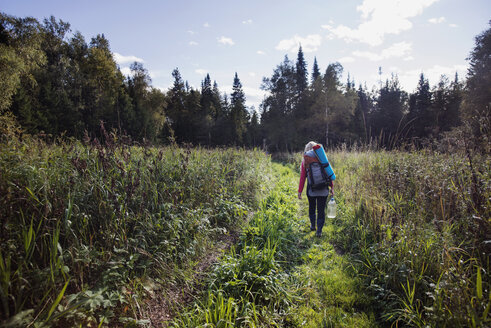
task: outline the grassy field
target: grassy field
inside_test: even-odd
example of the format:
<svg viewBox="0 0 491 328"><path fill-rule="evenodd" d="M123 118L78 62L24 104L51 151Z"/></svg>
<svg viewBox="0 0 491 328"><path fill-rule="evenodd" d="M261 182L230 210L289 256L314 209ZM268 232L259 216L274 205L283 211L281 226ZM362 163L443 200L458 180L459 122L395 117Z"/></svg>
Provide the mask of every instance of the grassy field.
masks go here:
<svg viewBox="0 0 491 328"><path fill-rule="evenodd" d="M409 153L395 152L336 153L333 157L334 164L341 178L339 183L343 208L334 241L349 253L358 276L363 279L369 295L374 298L379 321L387 325L392 324L419 327L484 327L490 324L488 314L491 304L489 268L490 270L491 204L491 159L487 156L456 154L441 154L423 151Z"/></svg>
<svg viewBox="0 0 491 328"><path fill-rule="evenodd" d="M127 146L108 135L103 145L96 142L60 141L49 144L34 138L2 140L0 155L0 246L0 322L7 327L126 326L227 327L485 327L490 325L490 233L491 161L489 157L469 154L442 154L426 151L403 152L339 151L328 154L337 175L335 186L338 216L327 221L322 238L315 238L308 228L306 201L296 199L300 153L284 157L283 164L273 163L263 152L228 149L209 150L197 148ZM173 294L183 290L190 294L185 297ZM166 314L152 319L151 311Z"/></svg>
<svg viewBox="0 0 491 328"><path fill-rule="evenodd" d="M47 144L41 140L29 138L23 141L12 139L2 144L0 155L0 217L1 221L0 240L0 321L13 326L71 326L81 322L85 326L132 323L148 324L144 307L149 295L179 289L185 284L201 258L214 248L222 236L233 234L260 200L266 189L271 170L269 158L259 151L193 149L172 147L157 148L117 145L109 138L104 146L97 143L86 145L76 141L60 142Z"/></svg>

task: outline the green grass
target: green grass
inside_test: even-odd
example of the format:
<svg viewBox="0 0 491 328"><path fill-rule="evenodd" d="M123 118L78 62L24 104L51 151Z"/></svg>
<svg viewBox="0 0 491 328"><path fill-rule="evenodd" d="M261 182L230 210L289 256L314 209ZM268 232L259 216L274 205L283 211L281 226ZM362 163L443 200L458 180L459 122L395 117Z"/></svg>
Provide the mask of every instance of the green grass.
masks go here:
<svg viewBox="0 0 491 328"><path fill-rule="evenodd" d="M22 141L13 137L2 140L0 155L0 308L0 323L14 327L69 326L145 326L149 323L142 309L150 294L184 286L193 278L200 259L213 249L219 236L240 231L239 242L222 256L203 283L205 289L196 302L183 309L176 307L180 314L169 326L179 327L486 327L490 324L491 292L489 247L491 183L490 158L476 154L441 154L425 150L409 152L347 152L341 150L328 154L338 178L335 183L338 217L326 221L323 237L319 239L309 229L305 200L296 200L300 154L288 155L288 165L273 163L263 152L228 149L217 150L128 146L109 138L104 146L73 141L58 141L48 144L39 139L28 137Z"/></svg>
<svg viewBox="0 0 491 328"><path fill-rule="evenodd" d="M427 151L408 152L395 152L333 153L332 158L338 179L338 190L344 200L342 220L338 220L334 241L350 254L356 274L363 279L378 314L377 319L383 326L402 325L421 327L483 327L489 324L488 314L491 302L489 274L485 279L481 273L489 272L489 244L485 241L489 238L490 224L490 158L477 155L471 157L460 154L440 154ZM469 164L469 160L473 161L473 169Z"/></svg>
<svg viewBox="0 0 491 328"><path fill-rule="evenodd" d="M217 264L209 280L209 286L203 298L185 312L169 326L177 327L375 327L374 315L370 311L370 298L364 295L362 280L354 275L348 259L335 253L330 241L334 226L329 224L324 228L325 236L319 239L309 232L305 208L305 201L299 202L296 198L296 188L299 176L290 169L278 164L273 164L276 180L275 187L243 230L239 244Z"/></svg>
<svg viewBox="0 0 491 328"><path fill-rule="evenodd" d="M23 141L12 139L2 144L0 155L0 217L1 222L0 241L0 319L14 326L37 325L71 326L79 323L96 325L114 323L118 316L128 322L142 319L141 306L148 294L149 285L164 289L184 284L186 275L200 257L212 248L217 236L236 230L252 208L257 207L270 179L270 160L262 152L228 149L218 150L194 149L171 147L163 148L114 145L109 139L104 146L97 144L85 145L77 141L61 141L50 145L36 138L27 138Z"/></svg>

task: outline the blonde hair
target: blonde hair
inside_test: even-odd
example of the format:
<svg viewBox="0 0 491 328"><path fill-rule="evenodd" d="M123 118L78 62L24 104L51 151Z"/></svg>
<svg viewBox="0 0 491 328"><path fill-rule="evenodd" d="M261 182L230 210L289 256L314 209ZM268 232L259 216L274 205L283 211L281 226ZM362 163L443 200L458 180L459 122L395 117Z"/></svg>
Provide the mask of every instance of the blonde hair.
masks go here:
<svg viewBox="0 0 491 328"><path fill-rule="evenodd" d="M317 143L313 141L311 141L306 144L304 152L307 152L313 149L314 146L318 144Z"/></svg>

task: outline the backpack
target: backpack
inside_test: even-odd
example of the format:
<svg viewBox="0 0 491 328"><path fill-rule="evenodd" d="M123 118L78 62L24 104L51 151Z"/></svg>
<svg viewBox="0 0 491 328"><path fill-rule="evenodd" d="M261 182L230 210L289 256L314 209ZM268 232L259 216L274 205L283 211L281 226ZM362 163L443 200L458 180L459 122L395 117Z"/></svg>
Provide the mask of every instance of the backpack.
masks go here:
<svg viewBox="0 0 491 328"><path fill-rule="evenodd" d="M330 164L321 164L319 161L310 163L307 171L309 179L311 190L319 190L324 189L330 185L330 180L324 168Z"/></svg>

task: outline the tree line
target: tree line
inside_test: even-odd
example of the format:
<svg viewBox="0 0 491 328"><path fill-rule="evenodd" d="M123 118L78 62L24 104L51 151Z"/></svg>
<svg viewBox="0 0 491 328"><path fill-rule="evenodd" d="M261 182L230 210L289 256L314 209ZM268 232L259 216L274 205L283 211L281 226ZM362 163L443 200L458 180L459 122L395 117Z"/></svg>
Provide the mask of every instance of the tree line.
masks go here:
<svg viewBox="0 0 491 328"><path fill-rule="evenodd" d="M476 46L469 56L470 66L466 82L456 75L450 79L444 75L433 88L422 72L414 94L402 90L396 74L371 90L362 84L356 85L349 75L346 82L342 83L343 66L338 63L330 63L323 72L315 59L310 73L300 46L295 62L286 57L273 71L272 77L264 78L261 87L267 93L258 111L246 107L246 98L237 72L233 78L233 89L230 95L220 91L216 82L207 74L199 88L190 87L177 68L171 73L174 79L172 87L165 92L152 86L148 71L138 62L131 64L131 75L124 76L114 59L107 39L101 33L87 42L79 31L71 34L70 24L51 17L40 22L33 18L18 18L0 12L0 114L12 113L26 132L35 134L66 135L78 138L101 137L101 123L109 131L128 136L139 142L166 143L172 142L211 146L225 146L266 147L272 151L298 151L308 140L316 140L328 146L374 142L388 149L408 142L418 146L464 125L483 142L489 141L490 125L490 75L491 33L489 29L476 37Z"/></svg>

